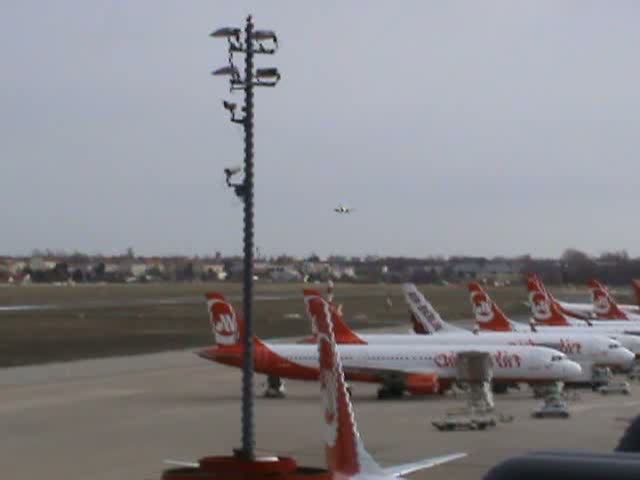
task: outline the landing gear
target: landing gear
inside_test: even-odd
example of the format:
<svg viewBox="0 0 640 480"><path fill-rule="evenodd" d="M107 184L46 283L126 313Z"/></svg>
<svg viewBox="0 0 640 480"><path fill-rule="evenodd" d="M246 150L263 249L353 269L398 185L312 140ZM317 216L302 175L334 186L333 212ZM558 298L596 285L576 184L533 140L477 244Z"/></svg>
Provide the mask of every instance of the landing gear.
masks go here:
<svg viewBox="0 0 640 480"><path fill-rule="evenodd" d="M492 392L496 394L506 394L508 390L509 386L509 384L505 383L495 383L495 381L492 385Z"/></svg>
<svg viewBox="0 0 640 480"><path fill-rule="evenodd" d="M380 399L401 398L404 393L404 388L400 386L394 385L383 385L378 389L377 394L377 398Z"/></svg>
<svg viewBox="0 0 640 480"><path fill-rule="evenodd" d="M267 376L267 384L263 394L264 398L284 398L286 395L286 391L284 383L280 377L269 375L271 376Z"/></svg>

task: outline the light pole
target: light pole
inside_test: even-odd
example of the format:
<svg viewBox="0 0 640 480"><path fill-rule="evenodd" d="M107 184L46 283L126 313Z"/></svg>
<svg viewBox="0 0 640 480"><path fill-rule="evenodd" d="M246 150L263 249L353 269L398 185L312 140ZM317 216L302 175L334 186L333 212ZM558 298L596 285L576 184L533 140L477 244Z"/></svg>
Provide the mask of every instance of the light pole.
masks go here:
<svg viewBox="0 0 640 480"><path fill-rule="evenodd" d="M244 130L244 177L242 182L233 184L232 179L241 169L225 169L227 185L234 189L237 196L243 200L244 208L243 253L243 307L246 326L243 341L242 398L242 448L236 453L248 460L255 460L254 405L253 377L254 371L253 314L254 206L254 87L274 87L280 79L280 75L276 68L254 68L254 54L274 54L278 46L276 34L269 30L255 30L252 17L248 15L243 33L239 28L228 27L215 30L210 36L218 38L226 38L228 42L228 65L211 73L215 75L226 75L230 77L230 91L244 90L244 104L241 116L237 116L235 103L224 101L223 106L231 113L231 121L242 125ZM244 77L242 77L233 62L235 54L245 54Z"/></svg>

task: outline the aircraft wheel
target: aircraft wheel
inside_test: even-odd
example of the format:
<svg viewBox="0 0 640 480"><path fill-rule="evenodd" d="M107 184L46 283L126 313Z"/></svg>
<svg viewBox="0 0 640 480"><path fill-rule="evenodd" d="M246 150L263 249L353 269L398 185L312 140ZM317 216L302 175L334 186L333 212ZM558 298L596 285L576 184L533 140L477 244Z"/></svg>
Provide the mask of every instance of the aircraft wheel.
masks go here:
<svg viewBox="0 0 640 480"><path fill-rule="evenodd" d="M381 400L384 399L386 399L390 397L390 393L387 388L383 387L382 387L378 389L377 394L377 398Z"/></svg>

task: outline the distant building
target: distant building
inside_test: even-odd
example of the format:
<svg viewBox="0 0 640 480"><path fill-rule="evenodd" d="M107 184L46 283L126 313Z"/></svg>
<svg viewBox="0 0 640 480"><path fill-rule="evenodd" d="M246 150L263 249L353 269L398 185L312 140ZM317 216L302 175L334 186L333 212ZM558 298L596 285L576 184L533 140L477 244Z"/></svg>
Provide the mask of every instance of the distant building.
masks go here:
<svg viewBox="0 0 640 480"><path fill-rule="evenodd" d="M270 270L269 276L273 281L280 282L287 282L300 281L303 279L303 275L291 265L287 266L281 266L279 265Z"/></svg>

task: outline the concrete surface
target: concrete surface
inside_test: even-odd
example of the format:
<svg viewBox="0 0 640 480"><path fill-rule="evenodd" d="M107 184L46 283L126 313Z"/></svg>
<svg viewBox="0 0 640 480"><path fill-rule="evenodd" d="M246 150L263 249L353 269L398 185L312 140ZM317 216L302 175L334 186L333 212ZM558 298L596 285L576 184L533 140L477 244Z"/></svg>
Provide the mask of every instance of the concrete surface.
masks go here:
<svg viewBox="0 0 640 480"><path fill-rule="evenodd" d="M227 454L239 444L240 374L238 370L209 363L187 351L0 370L0 464L5 478L31 480L39 478L72 480L160 479L164 459L194 460L209 454ZM572 416L569 420L534 420L528 415L538 403L526 391L495 398L501 412L517 416L514 422L483 432L438 432L431 425L432 420L462 403L459 399L438 397L382 402L375 400L375 386L354 384L354 395L357 420L367 449L383 465L416 460L422 457L460 451L469 452L469 458L412 475L417 479L480 479L495 462L516 453L539 448L576 448L608 451L614 448L626 425L620 418L630 418L639 412L640 400L633 396L603 396L590 392L581 393L582 399L571 404ZM295 456L300 463L312 466L324 466L322 442L323 429L318 385L314 383L287 382L288 398L279 400L258 398L256 414L257 445L261 449ZM257 377L257 392L264 379ZM633 386L636 397L640 388Z"/></svg>

